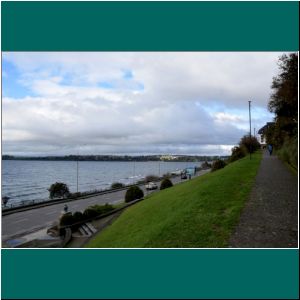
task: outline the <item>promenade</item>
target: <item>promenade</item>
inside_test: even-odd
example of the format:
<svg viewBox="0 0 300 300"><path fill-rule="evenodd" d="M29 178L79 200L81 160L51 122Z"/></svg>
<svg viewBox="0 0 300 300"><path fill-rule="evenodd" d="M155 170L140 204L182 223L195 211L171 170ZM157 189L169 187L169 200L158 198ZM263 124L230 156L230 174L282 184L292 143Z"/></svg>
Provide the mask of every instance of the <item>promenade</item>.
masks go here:
<svg viewBox="0 0 300 300"><path fill-rule="evenodd" d="M270 156L268 152L265 152L262 159L250 197L246 204L241 216L240 222L230 240L230 246L237 248L289 248L298 246L298 177L290 171L287 166L274 155Z"/></svg>

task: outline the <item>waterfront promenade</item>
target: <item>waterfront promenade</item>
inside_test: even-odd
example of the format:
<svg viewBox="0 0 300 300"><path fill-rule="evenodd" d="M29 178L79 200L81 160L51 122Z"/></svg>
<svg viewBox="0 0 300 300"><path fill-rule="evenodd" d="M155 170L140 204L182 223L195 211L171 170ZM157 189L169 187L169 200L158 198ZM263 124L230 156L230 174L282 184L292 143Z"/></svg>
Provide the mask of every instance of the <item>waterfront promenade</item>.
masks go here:
<svg viewBox="0 0 300 300"><path fill-rule="evenodd" d="M97 204L101 205L106 203L115 204L124 202L126 190L115 191L115 192L98 195L72 201L61 202L58 204L36 208L20 212L16 212L10 215L2 216L2 241L12 237L22 235L43 228L51 226L54 222L58 220L63 210L64 205L68 204L69 211L73 212L78 211L82 211L89 206ZM179 176L172 178L172 183L177 184L183 181ZM209 170L198 171L196 176L202 175L208 172ZM151 191L145 191L145 186L141 185L145 195Z"/></svg>
<svg viewBox="0 0 300 300"><path fill-rule="evenodd" d="M287 166L274 155L270 156L267 152L264 152L261 164L258 171L249 199L246 204L241 216L240 222L232 236L230 242L230 247L241 248L285 248L298 247L298 180L297 175L292 173Z"/></svg>

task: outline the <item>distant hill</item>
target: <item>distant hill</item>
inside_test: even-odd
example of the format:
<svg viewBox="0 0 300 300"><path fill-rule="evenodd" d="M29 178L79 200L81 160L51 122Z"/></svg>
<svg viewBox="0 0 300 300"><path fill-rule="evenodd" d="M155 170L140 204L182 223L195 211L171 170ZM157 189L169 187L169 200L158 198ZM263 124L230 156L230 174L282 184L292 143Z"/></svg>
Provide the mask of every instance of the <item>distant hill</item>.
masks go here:
<svg viewBox="0 0 300 300"><path fill-rule="evenodd" d="M57 161L115 161L163 161L186 162L212 161L219 158L227 160L228 156L198 156L178 155L174 156L158 155L151 155L133 156L123 155L125 156L113 155L79 155L57 156L43 156L35 157L3 155L1 160L26 160Z"/></svg>

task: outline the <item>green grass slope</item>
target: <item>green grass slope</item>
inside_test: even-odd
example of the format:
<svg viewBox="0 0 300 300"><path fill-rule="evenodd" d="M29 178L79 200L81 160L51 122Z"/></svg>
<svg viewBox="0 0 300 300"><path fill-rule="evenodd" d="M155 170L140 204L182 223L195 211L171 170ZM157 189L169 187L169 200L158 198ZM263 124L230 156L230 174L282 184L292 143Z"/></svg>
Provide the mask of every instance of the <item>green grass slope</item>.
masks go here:
<svg viewBox="0 0 300 300"><path fill-rule="evenodd" d="M177 185L171 188L152 194L143 201L129 208L110 226L96 236L88 243L87 247L124 248L133 248L154 247L158 248L185 247L199 248L204 247L226 247L231 233L238 221L242 209L251 189L262 155L258 153L253 155L251 160L247 157L228 165L225 168Z"/></svg>

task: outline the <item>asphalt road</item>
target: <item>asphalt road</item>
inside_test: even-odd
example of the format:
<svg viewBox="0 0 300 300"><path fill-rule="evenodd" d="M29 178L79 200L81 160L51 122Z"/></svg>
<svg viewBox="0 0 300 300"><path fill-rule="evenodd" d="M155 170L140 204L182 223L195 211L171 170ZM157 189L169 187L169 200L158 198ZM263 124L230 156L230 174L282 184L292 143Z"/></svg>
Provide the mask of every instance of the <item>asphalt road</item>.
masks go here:
<svg viewBox="0 0 300 300"><path fill-rule="evenodd" d="M62 213L64 205L68 204L69 211L73 212L78 211L84 211L88 206L98 204L106 204L104 203L115 204L120 203L124 201L126 190L122 190L106 194L99 195L88 198L76 200L69 202L56 204L48 206L33 209L21 212L17 212L6 216L2 216L2 239L3 241L13 236L21 235L41 228L48 227L58 220ZM183 181L179 176L172 179L173 184L177 184ZM204 170L197 173L196 177L206 173L210 170ZM139 186L144 190L144 194L150 193L150 191L145 191L145 186Z"/></svg>

